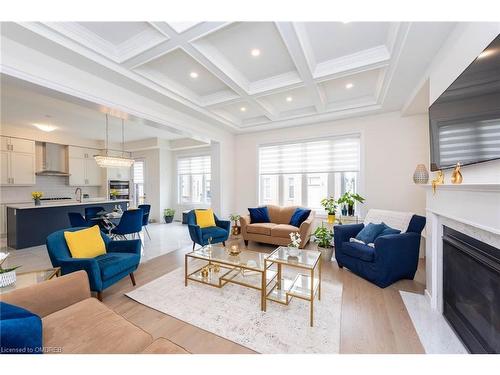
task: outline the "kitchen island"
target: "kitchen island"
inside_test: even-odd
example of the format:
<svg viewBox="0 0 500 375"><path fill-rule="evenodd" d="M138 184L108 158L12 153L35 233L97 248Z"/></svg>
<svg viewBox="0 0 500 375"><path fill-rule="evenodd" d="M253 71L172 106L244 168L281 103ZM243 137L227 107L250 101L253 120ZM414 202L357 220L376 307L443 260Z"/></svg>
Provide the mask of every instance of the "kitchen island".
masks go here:
<svg viewBox="0 0 500 375"><path fill-rule="evenodd" d="M49 234L58 230L71 227L68 216L68 212L78 212L84 215L85 207L98 206L103 207L105 211L112 211L114 207L119 205L124 210L126 210L130 200L113 200L83 199L82 202L75 201L53 202L45 202L38 206L33 203L14 204L6 205L7 209L7 245L12 248L17 249L21 249L45 244L46 239Z"/></svg>

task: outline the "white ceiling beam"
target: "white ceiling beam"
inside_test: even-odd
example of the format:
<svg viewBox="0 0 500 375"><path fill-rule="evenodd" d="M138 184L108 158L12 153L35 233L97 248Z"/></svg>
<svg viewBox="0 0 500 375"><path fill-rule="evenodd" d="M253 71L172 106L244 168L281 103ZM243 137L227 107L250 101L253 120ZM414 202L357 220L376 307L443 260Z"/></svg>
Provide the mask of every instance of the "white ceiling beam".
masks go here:
<svg viewBox="0 0 500 375"><path fill-rule="evenodd" d="M314 81L311 69L304 49L300 41L293 23L289 22L277 22L276 25L280 33L286 47L293 61L309 95L312 97L317 112L323 112L325 108L324 96L323 98L319 91L317 85Z"/></svg>

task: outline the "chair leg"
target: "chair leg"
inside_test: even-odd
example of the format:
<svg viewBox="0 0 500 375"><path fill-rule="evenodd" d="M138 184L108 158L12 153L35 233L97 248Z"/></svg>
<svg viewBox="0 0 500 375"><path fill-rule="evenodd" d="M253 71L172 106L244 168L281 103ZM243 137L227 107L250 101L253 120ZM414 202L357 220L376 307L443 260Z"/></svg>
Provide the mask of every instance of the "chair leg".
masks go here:
<svg viewBox="0 0 500 375"><path fill-rule="evenodd" d="M225 241L222 242L222 243L224 247L226 246Z"/></svg>
<svg viewBox="0 0 500 375"><path fill-rule="evenodd" d="M135 286L136 286L135 276L134 275L132 271L129 275L132 283L134 287Z"/></svg>
<svg viewBox="0 0 500 375"><path fill-rule="evenodd" d="M103 298L102 296L102 292L100 291L98 291L97 294L97 299L102 302Z"/></svg>
<svg viewBox="0 0 500 375"><path fill-rule="evenodd" d="M192 250L194 251L195 249L196 244L197 243L193 242Z"/></svg>
<svg viewBox="0 0 500 375"><path fill-rule="evenodd" d="M151 238L149 232L147 228L147 226L144 226L145 231L149 239L151 240Z"/></svg>
<svg viewBox="0 0 500 375"><path fill-rule="evenodd" d="M244 240L245 246L248 246L249 241L248 240Z"/></svg>

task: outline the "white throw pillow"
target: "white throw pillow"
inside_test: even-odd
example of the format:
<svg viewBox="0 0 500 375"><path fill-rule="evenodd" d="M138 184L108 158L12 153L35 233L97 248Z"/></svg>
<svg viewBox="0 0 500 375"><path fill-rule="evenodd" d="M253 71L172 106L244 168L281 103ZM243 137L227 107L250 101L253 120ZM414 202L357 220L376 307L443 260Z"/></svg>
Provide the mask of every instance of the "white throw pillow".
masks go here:
<svg viewBox="0 0 500 375"><path fill-rule="evenodd" d="M410 212L404 212L384 210L374 209L370 209L367 214L364 220L364 225L371 223L379 224L383 222L388 226L392 228L400 230L402 233L406 232L411 219L414 214Z"/></svg>

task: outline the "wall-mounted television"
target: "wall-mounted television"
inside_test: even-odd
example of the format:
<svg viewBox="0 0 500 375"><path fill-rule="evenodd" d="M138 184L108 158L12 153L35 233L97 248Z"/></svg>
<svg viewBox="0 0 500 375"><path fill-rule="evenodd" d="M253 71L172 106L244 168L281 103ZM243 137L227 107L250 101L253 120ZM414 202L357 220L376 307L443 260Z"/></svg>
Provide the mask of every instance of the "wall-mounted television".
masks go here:
<svg viewBox="0 0 500 375"><path fill-rule="evenodd" d="M431 152L431 171L453 167L458 161L462 165L468 165L496 159L500 159L500 33L493 41L466 69L429 108L429 113Z"/></svg>

